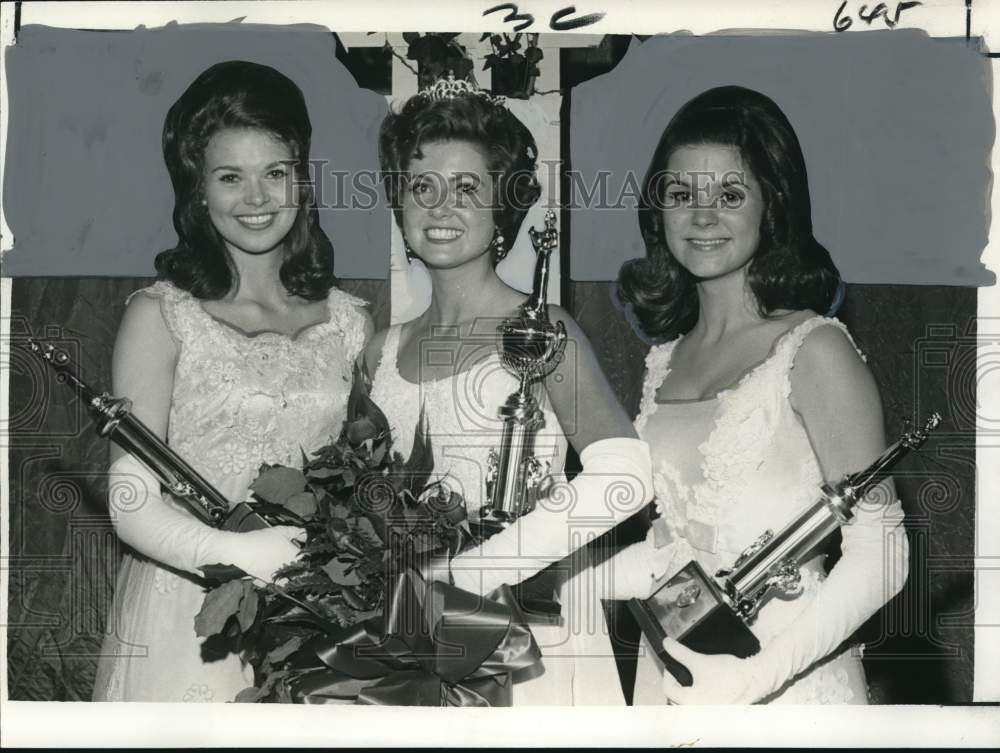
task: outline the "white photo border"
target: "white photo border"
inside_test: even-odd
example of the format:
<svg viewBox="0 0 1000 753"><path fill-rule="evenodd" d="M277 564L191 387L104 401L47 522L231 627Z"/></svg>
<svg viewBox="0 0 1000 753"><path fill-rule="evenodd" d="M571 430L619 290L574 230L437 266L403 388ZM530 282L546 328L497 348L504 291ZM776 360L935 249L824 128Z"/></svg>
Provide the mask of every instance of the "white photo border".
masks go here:
<svg viewBox="0 0 1000 753"><path fill-rule="evenodd" d="M740 707L454 709L339 707L328 710L292 706L54 703L7 700L6 638L8 583L5 551L9 539L8 417L9 373L0 373L0 441L4 454L0 467L0 623L0 746L138 746L250 747L299 745L313 747L404 745L416 747L553 746L810 746L995 746L1000 744L1000 714L995 706ZM178 23L317 24L341 32L456 31L514 31L502 12L483 13L501 3L490 0L451 0L425 5L406 0L361 3L339 0L309 2L224 0L219 2L26 2L0 7L0 45L5 50L13 43L16 12L20 24L83 29L128 29ZM843 0L745 2L740 0L638 0L598 3L521 0L517 12L534 17L534 31L549 31L552 15L572 5L572 17L604 13L593 25L559 32L585 34L690 32L696 35L735 31L757 34L798 31L833 31L833 20ZM1000 702L1000 481L1000 448L980 433L977 443L975 589L975 703ZM897 28L922 29L932 37L983 37L988 48L1000 49L991 36L1000 30L1000 4L982 0L927 0L901 15ZM988 337L1000 336L1000 285L978 289L979 365L984 368ZM10 364L10 278L0 279L0 365ZM980 416L1000 415L1000 387L981 369L977 402ZM0 153L6 154L7 121L5 61L0 61ZM1000 273L1000 233L991 232L982 260L989 270ZM0 241L5 252L13 243L0 207ZM994 180L990 204L992 216L1000 216L1000 187ZM855 20L848 33L885 28ZM994 120L1000 123L1000 95L993 83ZM1000 154L994 145L990 167L997 173ZM993 77L1000 73L1000 57L991 57ZM864 3L846 2L847 13Z"/></svg>

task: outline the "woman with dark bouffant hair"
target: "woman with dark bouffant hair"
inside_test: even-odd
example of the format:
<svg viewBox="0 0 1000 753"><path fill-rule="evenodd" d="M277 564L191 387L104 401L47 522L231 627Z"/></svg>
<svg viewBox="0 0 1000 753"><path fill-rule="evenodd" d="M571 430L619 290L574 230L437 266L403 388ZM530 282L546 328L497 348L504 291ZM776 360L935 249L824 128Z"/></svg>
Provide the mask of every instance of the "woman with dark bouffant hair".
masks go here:
<svg viewBox="0 0 1000 753"><path fill-rule="evenodd" d="M155 259L159 281L131 296L119 329L113 355L113 393L131 398L135 414L232 502L241 501L262 464L300 464L302 447L314 447L338 430L344 418L354 362L374 328L362 302L334 287L332 246L320 228L308 168L311 126L302 92L291 80L268 66L232 60L203 71L170 109L163 130L163 152L175 192L174 222L179 244ZM228 563L267 581L277 569L297 556L296 528L284 526L241 534L209 528L168 496L141 461L113 446L109 497L116 533L129 548L123 559L94 692L94 700L181 701L230 701L254 679L230 646L197 639L193 625L204 596L201 566Z"/></svg>
<svg viewBox="0 0 1000 753"><path fill-rule="evenodd" d="M620 298L629 305L644 336L656 343L648 354L641 409L634 425L652 451L658 509L661 513L646 541L628 548L610 561L617 598L645 597L693 558L710 574L730 565L766 528L776 531L818 498L821 484L868 466L885 448L881 400L871 373L842 323L825 315L839 306L839 275L826 249L813 237L806 168L797 137L783 112L766 95L729 85L707 91L682 106L664 131L647 173L639 211L647 258L626 263L620 274ZM682 688L647 647L636 677L635 703L867 703L866 684L860 658L849 646L850 635L902 587L907 573L907 543L891 481L883 482L872 495L879 503L862 505L853 524L843 529L842 556L827 574L821 550L803 568L801 596L766 601L751 627L763 649L750 659L698 654L668 638L664 648L692 672L694 684Z"/></svg>
<svg viewBox="0 0 1000 753"><path fill-rule="evenodd" d="M643 184L639 208L639 220L648 257L625 263L619 276L621 300L631 303L644 335L657 341L670 340L691 330L699 319L698 275L671 252L666 229L672 215L663 210L677 206L684 194L673 181L668 159L680 148L694 144L720 144L739 151L741 164L757 179L763 208L756 247L746 269L746 281L762 318L774 312L812 309L827 313L840 291L840 275L828 252L812 235L811 205L805 163L797 138L782 111L768 98L740 87L721 87L695 98L668 126L657 147ZM695 171L694 179L707 200L709 175ZM738 209L739 197L723 195L721 207Z"/></svg>
<svg viewBox="0 0 1000 753"><path fill-rule="evenodd" d="M497 412L518 388L518 380L502 367L497 354L496 327L504 318L517 315L527 296L501 281L494 268L512 246L528 211L541 195L536 176L537 150L531 132L500 102L465 81L443 81L411 98L382 124L380 148L385 187L410 258L420 258L430 273L432 288L430 307L418 317L377 334L365 351L366 366L373 375L372 398L382 407L393 429L396 447L406 456L423 410L434 455L434 468L445 484L462 494L473 521L483 506L491 449L499 449L503 426ZM565 325L569 340L565 358L534 388L545 418L535 440L534 454L555 475L562 471L568 439L580 453L584 471L502 532L452 562L452 576L459 587L485 594L503 583L516 583L550 564L563 598L563 625L532 625L543 654L544 674L513 685L515 705L624 704L596 586L585 579L590 573L587 550L577 548L643 507L651 493L648 448L639 440L601 370L589 342L573 319L559 306L550 306L550 318Z"/></svg>

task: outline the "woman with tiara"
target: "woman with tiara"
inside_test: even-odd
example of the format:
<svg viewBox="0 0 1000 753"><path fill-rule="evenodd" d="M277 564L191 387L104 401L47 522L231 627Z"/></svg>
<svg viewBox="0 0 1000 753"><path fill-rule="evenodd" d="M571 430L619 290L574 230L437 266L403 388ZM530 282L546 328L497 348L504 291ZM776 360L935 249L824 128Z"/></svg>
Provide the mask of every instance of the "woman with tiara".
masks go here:
<svg viewBox="0 0 1000 753"><path fill-rule="evenodd" d="M376 334L365 352L366 365L373 377L372 396L390 420L397 448L406 456L422 411L434 454L435 472L464 496L472 519L483 504L489 450L498 446L503 425L496 413L519 382L503 368L496 353L496 326L504 318L516 315L526 296L503 283L495 268L514 243L525 215L541 194L535 174L537 153L532 133L499 101L465 82L451 79L414 96L382 123L380 153L387 193L409 257L420 259L429 271L432 287L430 307L417 318ZM454 559L451 574L459 587L486 594L502 583L517 583L553 561L561 574L563 626L532 625L543 655L543 675L514 685L515 705L623 704L623 698L599 600L587 586L587 552L579 546L641 508L651 495L648 451L618 403L582 331L563 309L552 305L549 316L566 327L569 343L567 355L536 390L546 420L535 441L535 455L545 460L553 474L561 473L568 439L579 452L584 471L569 484L559 484L552 497L474 551Z"/></svg>
<svg viewBox="0 0 1000 753"><path fill-rule="evenodd" d="M199 75L166 114L162 150L175 192L174 224L179 244L155 259L159 282L132 295L119 329L113 355L113 392L132 398L134 413L232 502L241 502L262 463L294 465L301 461L301 447L315 447L338 430L345 416L353 364L373 328L361 301L335 288L332 245L321 229L308 172L311 126L302 91L272 67L234 60L214 66ZM301 529L280 527L243 533L221 531L208 527L168 496L161 496L159 483L137 459L113 447L110 502L118 537L130 547L122 562L94 692L95 701L232 701L239 691L253 684L253 673L228 646L196 638L194 622L205 595L201 566L230 563L265 581L299 553L292 540Z"/></svg>
<svg viewBox="0 0 1000 753"><path fill-rule="evenodd" d="M625 264L619 278L620 292L645 335L656 342L647 356L641 409L634 425L651 449L660 517L644 542L625 549L605 564L616 598L645 597L693 558L709 573L730 565L766 529L777 530L817 499L821 484L868 466L885 448L881 401L872 374L843 324L826 316L843 288L829 252L813 237L806 166L794 129L775 102L758 92L731 85L706 91L684 105L665 128L646 175L639 212L648 256ZM854 631L904 586L907 570L907 542L891 480L879 485L843 532L842 555L827 575L821 551L803 566L803 593L794 599L768 599L751 627L763 649L751 658L698 654L668 638L665 649L691 671L694 684L683 688L646 646L636 677L635 703L867 703L866 683L859 655L846 643Z"/></svg>

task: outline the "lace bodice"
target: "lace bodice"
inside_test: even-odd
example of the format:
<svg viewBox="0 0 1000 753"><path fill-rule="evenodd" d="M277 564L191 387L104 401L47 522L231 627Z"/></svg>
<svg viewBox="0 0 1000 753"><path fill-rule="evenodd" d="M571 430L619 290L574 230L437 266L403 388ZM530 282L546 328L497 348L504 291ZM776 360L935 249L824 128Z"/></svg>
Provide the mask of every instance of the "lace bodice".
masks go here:
<svg viewBox="0 0 1000 753"><path fill-rule="evenodd" d="M452 377L416 383L407 381L399 374L398 363L401 325L394 325L386 334L378 366L374 375L371 396L388 418L393 434L393 448L405 458L409 457L420 412L423 407L434 456L434 473L465 498L470 514L483 505L487 458L490 449L498 446L503 426L497 412L509 395L517 390L518 382L501 364L492 346L489 357L469 360L475 363ZM536 395L542 406L546 424L536 434L535 456L548 461L550 472L561 473L565 461L566 441L559 421L550 408L544 390L538 389Z"/></svg>
<svg viewBox="0 0 1000 753"><path fill-rule="evenodd" d="M303 451L312 451L340 430L345 415L355 359L364 344L365 319L359 309L363 301L335 289L328 296L328 319L291 337L272 332L249 336L212 317L193 296L164 281L136 292L159 299L163 319L178 348L167 434L169 444L233 503L243 499L262 462L299 466ZM205 582L134 552L123 557L101 658L94 690L94 700L178 702L231 701L239 691L253 683L252 672L234 652L223 656L195 635L194 622L202 607Z"/></svg>
<svg viewBox="0 0 1000 753"><path fill-rule="evenodd" d="M299 466L303 451L313 451L340 430L351 385L353 362L364 345L364 322L358 307L365 302L334 288L328 298L329 319L292 336L269 332L249 336L214 318L203 308L199 300L165 281L137 292L159 298L164 320L179 349L168 426L168 443L232 501L240 501L263 462Z"/></svg>
<svg viewBox="0 0 1000 753"><path fill-rule="evenodd" d="M768 528L777 531L800 510L816 500L823 477L807 433L791 404L791 373L797 351L808 334L820 326L835 326L851 337L842 323L817 315L796 326L779 338L768 358L745 375L737 384L706 401L656 403L656 393L669 373L671 358L680 338L652 348L647 357L642 399L635 425L641 437L650 441L657 506L663 518L654 522L653 537L660 556L658 577L671 575L692 559L698 560L709 574L734 562L739 553ZM803 567L803 594L792 600L772 599L765 604L751 629L765 646L810 604L823 577L820 557ZM784 702L844 702L859 695L847 683L847 671L839 664L834 668L821 668L796 684L794 692L785 692ZM662 704L658 675L641 666L635 691ZM696 445L682 448L680 441Z"/></svg>
<svg viewBox="0 0 1000 753"><path fill-rule="evenodd" d="M407 458L412 448L414 431L423 407L433 450L435 474L464 497L471 518L484 503L487 460L490 449L498 447L503 427L497 410L518 387L517 380L502 367L491 339L485 339L482 346L489 349L488 355L478 351L465 361L474 364L451 377L416 384L401 377L398 366L401 325L394 326L387 332L373 381L372 398L382 408L394 433L394 448ZM532 625L532 631L544 657L544 672L540 676L514 684L514 705L622 705L623 699L595 582L590 577L588 550L581 549L555 567L553 586L558 588L565 616L565 625ZM542 406L545 422L535 438L535 456L549 463L550 472L561 475L568 441L543 389L539 388L535 394ZM548 525L535 511L523 518L523 525Z"/></svg>
<svg viewBox="0 0 1000 753"><path fill-rule="evenodd" d="M670 568L678 568L691 559L697 559L711 572L728 565L766 529L779 530L799 510L815 501L823 476L805 429L791 406L791 371L796 353L806 336L819 326L835 326L851 337L841 322L817 315L793 328L779 339L768 358L743 376L737 384L706 401L657 404L655 394L669 373L671 357L680 338L653 348L646 358L647 372L636 430L651 443L657 503L675 553ZM698 446L694 454L669 451L670 444L653 440L658 433L679 431ZM818 578L819 566L805 570L807 590ZM764 631L769 623L765 611L760 622ZM697 468L684 467L695 459L700 463Z"/></svg>

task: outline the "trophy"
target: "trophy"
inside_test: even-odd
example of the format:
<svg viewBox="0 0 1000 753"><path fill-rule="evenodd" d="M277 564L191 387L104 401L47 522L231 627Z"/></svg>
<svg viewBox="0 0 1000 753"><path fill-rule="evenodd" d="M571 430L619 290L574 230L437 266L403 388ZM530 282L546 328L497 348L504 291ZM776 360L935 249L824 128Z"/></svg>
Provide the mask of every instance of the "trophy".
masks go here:
<svg viewBox="0 0 1000 753"><path fill-rule="evenodd" d="M250 503L244 501L232 507L227 499L131 412L131 402L128 398L111 396L108 392L99 393L81 379L67 353L51 345L44 345L28 337L28 349L46 362L55 370L58 380L67 384L82 398L92 417L98 435L110 439L140 460L172 495L183 503L199 519L213 527L236 532L261 529L280 522L294 522L259 511ZM221 564L201 568L210 579L226 580L246 574L237 568Z"/></svg>
<svg viewBox="0 0 1000 753"><path fill-rule="evenodd" d="M872 487L890 475L890 469L912 450L918 449L941 420L940 414L934 413L922 428L906 433L866 469L846 476L838 482L823 484L818 500L800 513L776 534L768 529L740 554L731 568L719 570L713 580L696 561L691 561L647 599L630 599L628 605L652 647L667 669L682 686L690 686L693 681L690 671L662 648L662 640L669 636L696 652L707 654L725 653L744 658L759 652L761 646L749 628L764 602L776 593L794 596L800 592L800 566L814 549L841 526L850 524L855 516L854 509Z"/></svg>
<svg viewBox="0 0 1000 753"><path fill-rule="evenodd" d="M554 324L548 318L547 301L550 257L558 242L555 214L550 210L546 213L544 230L540 232L531 227L528 233L537 256L532 292L516 317L505 319L497 328L497 350L503 366L520 381L517 391L511 394L498 412L504 424L499 449L491 449L487 461L486 484L486 504L480 509L478 525L480 533L487 536L505 528L518 517L531 511L544 493L547 468L534 454L534 441L537 431L544 426L544 415L532 390L533 383L545 376L558 362L565 347L566 333L562 321Z"/></svg>
<svg viewBox="0 0 1000 753"><path fill-rule="evenodd" d="M506 528L519 517L532 511L548 490L548 467L534 455L534 441L538 430L544 426L544 415L533 392L533 385L551 371L561 358L566 343L566 332L562 322L553 324L548 317L547 298L550 257L558 242L555 213L549 209L545 216L544 231L528 230L536 255L533 288L528 300L521 306L518 316L506 319L497 328L497 349L502 365L519 380L518 389L509 396L497 413L504 423L499 448L491 449L487 459L486 481L486 504L480 509L478 520L471 523L473 530L484 539ZM540 624L561 624L561 611L553 572L546 570L514 588L515 595L529 623Z"/></svg>

